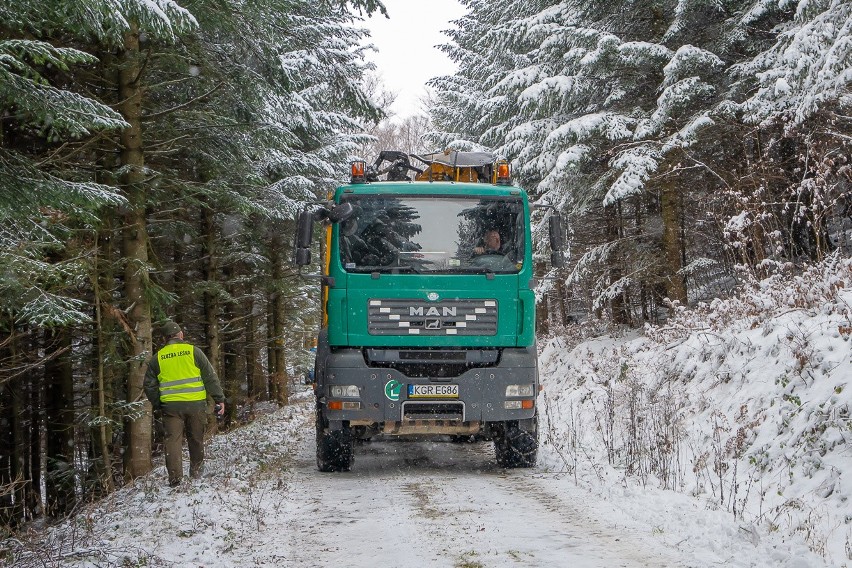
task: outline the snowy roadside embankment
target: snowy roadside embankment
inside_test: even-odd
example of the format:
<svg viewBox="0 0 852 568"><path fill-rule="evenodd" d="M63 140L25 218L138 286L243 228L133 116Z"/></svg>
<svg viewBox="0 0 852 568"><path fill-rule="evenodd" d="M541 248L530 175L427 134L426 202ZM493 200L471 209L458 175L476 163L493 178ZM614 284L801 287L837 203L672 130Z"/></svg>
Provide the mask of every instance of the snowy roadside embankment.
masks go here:
<svg viewBox="0 0 852 568"><path fill-rule="evenodd" d="M543 349L540 365L545 389L540 400L545 416L541 437L544 456L550 467L566 469L587 485L606 488L617 503L619 490L628 494L638 487L672 489L695 497L700 505L730 516L740 534L720 535L688 530L690 518L673 511L646 509L643 514L683 538L703 538L717 543L720 562L737 556L737 539L751 540L757 547L769 533L774 543L766 552L768 558L801 555L802 542L833 566L852 566L852 419L852 261L834 259L798 278L765 280L738 299L719 300L695 310L679 310L664 327L648 328L643 336L597 338L569 345L565 338L552 339ZM631 513L642 517L641 507Z"/></svg>
<svg viewBox="0 0 852 568"><path fill-rule="evenodd" d="M272 518L279 516L287 506L294 447L299 445L305 436L314 436L309 420L313 403L307 391L297 395L292 405L272 411L272 404L265 414L246 426L213 437L206 447L205 474L201 480L186 480L177 488L169 489L163 464L100 501L85 507L80 513L60 524L29 535L28 541L11 548L13 566L175 566L220 567L247 565L246 554L251 552L252 537ZM287 557L287 542L281 542L282 558ZM0 566L5 565L0 555Z"/></svg>

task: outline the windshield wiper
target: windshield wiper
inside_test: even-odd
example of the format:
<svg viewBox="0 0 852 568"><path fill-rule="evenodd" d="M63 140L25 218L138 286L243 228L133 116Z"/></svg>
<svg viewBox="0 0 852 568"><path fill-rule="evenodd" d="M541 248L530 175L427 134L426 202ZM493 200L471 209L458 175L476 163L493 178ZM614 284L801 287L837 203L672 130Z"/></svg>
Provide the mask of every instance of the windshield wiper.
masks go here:
<svg viewBox="0 0 852 568"><path fill-rule="evenodd" d="M481 274L494 273L499 272L501 273L506 271L496 271L492 268L479 266L468 266L466 267L458 267L453 270L456 272L466 273Z"/></svg>
<svg viewBox="0 0 852 568"><path fill-rule="evenodd" d="M372 272L388 274L412 274L410 273L420 274L420 271L413 267L408 265L392 266L359 266L347 269L347 272L354 273L374 273Z"/></svg>

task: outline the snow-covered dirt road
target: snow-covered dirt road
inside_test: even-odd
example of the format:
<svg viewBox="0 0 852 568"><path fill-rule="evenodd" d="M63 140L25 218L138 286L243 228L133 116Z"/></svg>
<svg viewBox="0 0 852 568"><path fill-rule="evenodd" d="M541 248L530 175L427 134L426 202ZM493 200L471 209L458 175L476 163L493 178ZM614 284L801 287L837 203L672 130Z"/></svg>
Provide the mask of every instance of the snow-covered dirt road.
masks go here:
<svg viewBox="0 0 852 568"><path fill-rule="evenodd" d="M503 470L495 464L491 443L457 444L444 440L401 441L389 439L365 443L356 448L356 464L349 474L321 474L316 471L312 444L300 444L293 474L301 486L287 511L287 533L294 566L313 566L476 567L559 566L586 567L673 566L673 559L659 552L659 544L626 537L606 522L585 495L552 491L552 476L532 470ZM277 537L270 533L263 548L275 549ZM263 563L263 553L255 552L255 561Z"/></svg>
<svg viewBox="0 0 852 568"><path fill-rule="evenodd" d="M596 492L561 471L545 442L538 468L507 470L497 467L490 442L459 444L443 439L408 442L382 438L358 446L352 472L324 474L316 470L311 394L304 392L296 403L263 416L241 428L215 437L208 446L207 476L174 489L167 488L163 466L80 513L72 520L37 534L29 541L14 541L10 558L13 566L189 566L197 568L242 566L387 568L616 567L822 567L820 560L780 541L768 539L732 522L724 512L707 510L694 499L678 493L647 491L605 482Z"/></svg>

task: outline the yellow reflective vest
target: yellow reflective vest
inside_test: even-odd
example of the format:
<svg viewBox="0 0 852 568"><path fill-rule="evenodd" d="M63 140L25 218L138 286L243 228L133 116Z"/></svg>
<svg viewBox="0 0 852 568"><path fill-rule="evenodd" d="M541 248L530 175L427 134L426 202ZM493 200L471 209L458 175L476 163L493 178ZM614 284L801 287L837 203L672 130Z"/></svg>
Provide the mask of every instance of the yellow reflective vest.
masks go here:
<svg viewBox="0 0 852 568"><path fill-rule="evenodd" d="M200 368L195 364L194 346L187 343L174 343L165 346L157 352L157 359L160 367L158 377L161 403L174 402L199 401L206 400L207 394L202 380Z"/></svg>

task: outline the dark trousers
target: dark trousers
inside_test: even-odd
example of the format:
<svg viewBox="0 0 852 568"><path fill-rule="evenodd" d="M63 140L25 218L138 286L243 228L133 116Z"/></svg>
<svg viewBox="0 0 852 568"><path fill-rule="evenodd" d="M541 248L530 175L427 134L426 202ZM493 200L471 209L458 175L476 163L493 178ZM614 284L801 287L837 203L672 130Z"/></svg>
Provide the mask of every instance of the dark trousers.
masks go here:
<svg viewBox="0 0 852 568"><path fill-rule="evenodd" d="M206 412L203 406L200 410L182 411L163 409L163 423L165 434L165 460L170 484L179 483L183 477L182 451L184 432L186 433L190 459L190 477L196 477L201 474L204 458L204 436L206 425Z"/></svg>

